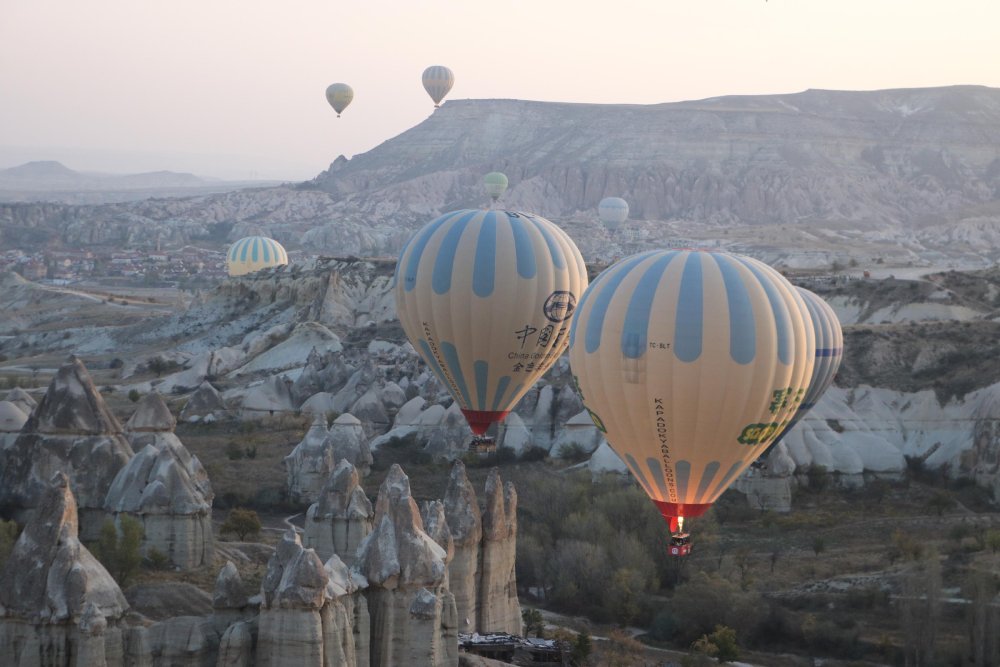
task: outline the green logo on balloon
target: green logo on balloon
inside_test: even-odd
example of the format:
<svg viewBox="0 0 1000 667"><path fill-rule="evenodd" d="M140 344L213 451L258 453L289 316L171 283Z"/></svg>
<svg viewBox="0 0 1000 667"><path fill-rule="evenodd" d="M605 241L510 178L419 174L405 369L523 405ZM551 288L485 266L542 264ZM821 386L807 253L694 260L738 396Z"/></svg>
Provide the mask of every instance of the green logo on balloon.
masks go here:
<svg viewBox="0 0 1000 667"><path fill-rule="evenodd" d="M766 442L777 434L785 423L770 422L772 423L761 423L751 424L745 427L737 439L739 443L751 446L754 446Z"/></svg>

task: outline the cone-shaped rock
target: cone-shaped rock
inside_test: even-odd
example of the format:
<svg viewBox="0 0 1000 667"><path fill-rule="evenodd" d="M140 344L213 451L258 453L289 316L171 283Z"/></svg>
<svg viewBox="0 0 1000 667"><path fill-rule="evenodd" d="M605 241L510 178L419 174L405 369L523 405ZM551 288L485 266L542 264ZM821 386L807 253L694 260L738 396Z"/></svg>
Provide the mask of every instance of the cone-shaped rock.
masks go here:
<svg viewBox="0 0 1000 667"><path fill-rule="evenodd" d="M329 440L325 417L317 416L303 439L284 460L287 477L287 491L292 502L303 503L315 503L320 492L333 470L335 462L333 448Z"/></svg>
<svg viewBox="0 0 1000 667"><path fill-rule="evenodd" d="M513 484L503 485L497 468L493 468L490 473L486 485L486 508L482 516L483 538L481 552L481 571L479 579L479 616L477 631L482 632L504 632L521 635L522 623L515 578L517 496Z"/></svg>
<svg viewBox="0 0 1000 667"><path fill-rule="evenodd" d="M443 503L445 515L454 548L454 555L449 566L449 587L456 599L459 629L463 632L475 632L478 618L478 592L480 545L482 537L482 521L475 491L468 479L464 464L458 460L452 468Z"/></svg>
<svg viewBox="0 0 1000 667"><path fill-rule="evenodd" d="M37 402L30 394L20 387L15 387L7 393L5 400L14 404L22 410L25 414L30 416L37 404Z"/></svg>
<svg viewBox="0 0 1000 667"><path fill-rule="evenodd" d="M374 515L373 506L361 487L357 470L348 460L341 460L320 492L317 502L310 506L307 512L304 539L305 545L316 550L321 559L327 560L335 554L350 567L356 562L358 548L366 536L371 532Z"/></svg>
<svg viewBox="0 0 1000 667"><path fill-rule="evenodd" d="M125 428L126 432L172 432L176 426L176 420L159 394L155 392L145 395L138 403L136 411L126 423Z"/></svg>
<svg viewBox="0 0 1000 667"><path fill-rule="evenodd" d="M133 455L132 449L122 434L122 427L108 408L82 363L74 357L57 372L44 396L14 442L0 451L0 505L5 505L24 519L39 503L54 472L65 471L78 505L81 529L84 539L95 539L104 518L103 509L104 499L114 477Z"/></svg>
<svg viewBox="0 0 1000 667"><path fill-rule="evenodd" d="M368 438L360 420L351 414L346 413L339 416L332 424L329 431L329 442L333 448L333 454L336 461L346 459L355 467L362 478L369 474L373 460Z"/></svg>
<svg viewBox="0 0 1000 667"><path fill-rule="evenodd" d="M203 381L196 391L190 396L180 414L180 419L185 422L211 421L221 418L227 414L227 408L221 394L208 381Z"/></svg>

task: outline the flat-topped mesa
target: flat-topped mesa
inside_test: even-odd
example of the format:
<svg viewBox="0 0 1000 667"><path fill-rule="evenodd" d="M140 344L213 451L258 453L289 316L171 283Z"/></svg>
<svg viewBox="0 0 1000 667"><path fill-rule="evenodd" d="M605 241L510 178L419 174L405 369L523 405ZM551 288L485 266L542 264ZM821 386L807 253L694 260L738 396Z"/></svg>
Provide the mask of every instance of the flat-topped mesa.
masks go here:
<svg viewBox="0 0 1000 667"><path fill-rule="evenodd" d="M335 461L346 459L355 467L362 478L369 474L373 463L373 457L369 445L369 439L360 420L351 414L346 413L339 416L330 427L328 437L328 443L332 448Z"/></svg>
<svg viewBox="0 0 1000 667"><path fill-rule="evenodd" d="M287 489L289 498L294 502L306 504L316 502L322 489L334 468L334 453L328 438L328 432L325 417L317 416L303 439L284 460L287 476Z"/></svg>
<svg viewBox="0 0 1000 667"><path fill-rule="evenodd" d="M51 472L57 469L65 472L78 505L81 531L84 539L95 539L104 520L103 503L112 479L134 454L123 434L121 425L108 408L82 363L74 357L57 371L44 396L12 444L0 450L0 505L7 505L23 522L29 520L28 514L36 507L49 484Z"/></svg>
<svg viewBox="0 0 1000 667"><path fill-rule="evenodd" d="M353 566L357 559L357 551L364 538L371 532L375 509L361 487L357 470L348 460L340 460L321 491L317 502L310 506L307 512L304 533L304 545L316 550L321 559L328 559L335 554L349 566Z"/></svg>
<svg viewBox="0 0 1000 667"><path fill-rule="evenodd" d="M263 667L289 665L356 665L356 654L354 626L355 612L353 601L348 599L358 588L342 562L333 558L327 568L312 549L303 548L296 533L291 529L283 537L270 561L261 586L262 599L257 648L257 664Z"/></svg>
<svg viewBox="0 0 1000 667"><path fill-rule="evenodd" d="M151 394L145 398L127 426L145 429L128 432L134 445L143 447L115 477L106 496L104 509L116 517L125 513L140 521L144 528L142 550L147 556L155 551L168 557L173 565L182 569L191 569L211 562L214 549L211 510L214 495L207 473L199 460L188 451L174 433L167 429L171 426L170 414L159 395Z"/></svg>
<svg viewBox="0 0 1000 667"><path fill-rule="evenodd" d="M482 520L475 491L467 476L465 466L461 461L457 461L452 468L443 502L445 517L453 544L454 555L449 565L449 588L455 597L460 632L475 632L478 615L478 590L480 547L482 536Z"/></svg>
<svg viewBox="0 0 1000 667"><path fill-rule="evenodd" d="M122 628L128 605L118 585L97 559L79 542L77 508L67 475L57 472L40 499L37 513L25 527L0 573L0 652L6 664L34 664L40 655L46 656L46 665L69 665L75 656L86 655L95 666L117 665L123 650Z"/></svg>
<svg viewBox="0 0 1000 667"><path fill-rule="evenodd" d="M227 415L228 410L223 398L216 388L207 381L203 381L196 390L189 398L181 411L180 416L181 421L192 423L197 422L213 422Z"/></svg>
<svg viewBox="0 0 1000 667"><path fill-rule="evenodd" d="M423 522L410 490L409 480L398 465L393 465L381 487L377 501L374 530L361 545L357 567L370 583L367 595L371 619L371 667L387 667L391 665L457 665L456 616L453 597L444 586L447 552L424 531Z"/></svg>
<svg viewBox="0 0 1000 667"><path fill-rule="evenodd" d="M479 579L478 596L479 602L477 628L478 632L505 632L520 635L522 631L522 622L515 579L517 494L512 483L502 484L498 468L493 468L490 473L486 485L486 508L482 515L483 533L480 562L482 569Z"/></svg>

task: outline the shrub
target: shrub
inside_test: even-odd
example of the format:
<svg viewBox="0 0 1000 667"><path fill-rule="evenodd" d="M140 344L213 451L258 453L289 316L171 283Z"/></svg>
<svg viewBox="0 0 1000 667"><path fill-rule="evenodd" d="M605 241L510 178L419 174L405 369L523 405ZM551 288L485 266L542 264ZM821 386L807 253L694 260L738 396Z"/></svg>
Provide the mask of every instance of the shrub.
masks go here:
<svg viewBox="0 0 1000 667"><path fill-rule="evenodd" d="M10 554L20 534L20 530L16 522L0 520L0 568L1 570Z"/></svg>
<svg viewBox="0 0 1000 667"><path fill-rule="evenodd" d="M131 389L128 394L128 398L131 402L135 403L139 401L141 397L140 392L136 389Z"/></svg>
<svg viewBox="0 0 1000 667"><path fill-rule="evenodd" d="M738 660L740 656L735 630L722 625L717 625L712 633L704 635L692 644L692 650L707 656L714 657L719 663L723 663Z"/></svg>
<svg viewBox="0 0 1000 667"><path fill-rule="evenodd" d="M541 612L536 609L525 607L522 612L522 618L524 625L524 631L526 636L540 637L544 637L544 621Z"/></svg>
<svg viewBox="0 0 1000 667"><path fill-rule="evenodd" d="M233 461L243 459L245 452L236 441L229 441L226 446L225 452L228 459Z"/></svg>
<svg viewBox="0 0 1000 667"><path fill-rule="evenodd" d="M233 508L230 512L220 529L221 534L234 534L238 536L240 541L245 541L248 536L255 536L261 532L262 525L258 515L255 511L243 508Z"/></svg>
<svg viewBox="0 0 1000 667"><path fill-rule="evenodd" d="M141 523L129 515L120 515L117 523L111 519L106 520L102 526L98 541L93 545L92 552L123 589L138 570L142 561L140 550L144 531Z"/></svg>
<svg viewBox="0 0 1000 667"><path fill-rule="evenodd" d="M157 570L164 570L168 569L170 565L170 561L167 555L155 548L150 548L147 552L146 557L146 561L150 569Z"/></svg>

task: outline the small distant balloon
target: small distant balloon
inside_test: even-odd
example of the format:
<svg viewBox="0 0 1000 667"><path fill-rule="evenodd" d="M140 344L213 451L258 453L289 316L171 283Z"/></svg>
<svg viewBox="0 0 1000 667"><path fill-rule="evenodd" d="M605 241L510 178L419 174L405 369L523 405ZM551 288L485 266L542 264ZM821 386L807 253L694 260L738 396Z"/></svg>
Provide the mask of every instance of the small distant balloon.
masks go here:
<svg viewBox="0 0 1000 667"><path fill-rule="evenodd" d="M494 203L506 192L508 186L508 179L506 175L500 172L489 172L484 178L484 186L487 193L491 198Z"/></svg>
<svg viewBox="0 0 1000 667"><path fill-rule="evenodd" d="M435 104L435 108L439 108L441 102L454 85L455 78L453 73L448 67L436 65L425 69L422 75L422 83L424 88Z"/></svg>
<svg viewBox="0 0 1000 667"><path fill-rule="evenodd" d="M328 102L337 114L338 119L347 106L352 102L354 94L352 88L348 85L344 83L334 83L327 87L326 92L326 98Z"/></svg>
<svg viewBox="0 0 1000 667"><path fill-rule="evenodd" d="M623 223L627 220L629 213L629 207L627 202L623 199L619 197L606 197L600 201L598 208L599 218L609 231L614 231Z"/></svg>

